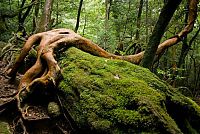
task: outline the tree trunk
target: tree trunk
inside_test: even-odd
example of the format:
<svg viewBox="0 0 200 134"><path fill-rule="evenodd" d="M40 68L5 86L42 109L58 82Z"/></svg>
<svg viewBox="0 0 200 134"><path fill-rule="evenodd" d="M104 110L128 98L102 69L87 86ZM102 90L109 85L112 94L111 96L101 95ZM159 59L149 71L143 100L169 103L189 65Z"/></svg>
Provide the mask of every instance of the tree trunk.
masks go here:
<svg viewBox="0 0 200 134"><path fill-rule="evenodd" d="M148 30L149 25L148 22L149 24L148 13L149 12L148 9L149 11L148 6L148 0L146 0L145 5L146 3L146 10L145 8L146 13L145 14L145 21L146 35L146 42L145 43L149 42L148 41L149 33L149 28Z"/></svg>
<svg viewBox="0 0 200 134"><path fill-rule="evenodd" d="M144 4L143 0L140 0L140 2L138 12L136 23L136 28L137 28L136 32L136 36L135 40L138 41L140 39L139 34L140 34L139 31L140 33L141 21L141 17L143 5L143 2Z"/></svg>
<svg viewBox="0 0 200 134"><path fill-rule="evenodd" d="M40 8L39 9L40 5L40 0L37 0L37 2L34 9L33 23L33 27L32 32L35 33L37 29L38 25L38 18L37 20L39 12Z"/></svg>
<svg viewBox="0 0 200 134"><path fill-rule="evenodd" d="M42 15L40 19L40 23L39 27L38 27L36 32L39 33L37 32L41 32L48 31L50 28L51 30L51 22L50 24L51 20L51 14L53 6L53 0L46 0L45 3Z"/></svg>
<svg viewBox="0 0 200 134"><path fill-rule="evenodd" d="M189 47L187 42L188 40L187 41L187 36L186 36L183 41L181 52L181 54L179 58L179 60L177 66L179 68L180 68L184 61L187 54L186 55L187 52L185 51L188 51ZM184 19L185 27L187 25L187 21L189 13L188 11L189 9L189 2L187 2L185 9L186 10L185 15L185 21Z"/></svg>
<svg viewBox="0 0 200 134"><path fill-rule="evenodd" d="M77 32L79 27L80 19L81 11L83 3L83 0L80 0L78 11L77 16L77 20L75 28L75 30L73 31Z"/></svg>
<svg viewBox="0 0 200 134"><path fill-rule="evenodd" d="M181 2L181 0L175 0L177 1L171 0L169 0L164 6L161 12L158 20L154 28L152 35L151 35L148 43L147 46L141 66L151 69L153 64L154 58L156 54L156 49L157 51L158 46L167 26L172 17L178 6Z"/></svg>
<svg viewBox="0 0 200 134"><path fill-rule="evenodd" d="M110 12L111 0L105 0L105 16L104 29L105 27L104 31L105 29L104 36L104 43L103 48L106 49L108 40L108 34L107 34L109 30L108 31L109 27L109 20Z"/></svg>

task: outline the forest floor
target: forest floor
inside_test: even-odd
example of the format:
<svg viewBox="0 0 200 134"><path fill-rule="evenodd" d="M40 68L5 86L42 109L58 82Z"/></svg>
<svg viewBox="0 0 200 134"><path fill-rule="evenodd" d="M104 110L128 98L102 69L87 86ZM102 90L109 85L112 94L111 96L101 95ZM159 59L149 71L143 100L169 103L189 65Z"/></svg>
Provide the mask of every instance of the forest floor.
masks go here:
<svg viewBox="0 0 200 134"><path fill-rule="evenodd" d="M45 102L46 105L34 106L30 106L29 104L30 109L26 108L28 117L24 120L21 116L21 113L17 110L17 106L16 102L14 98L18 91L17 90L20 78L20 75L17 76L15 80L11 80L10 77L6 76L5 72L7 64L3 62L0 59L0 124L2 121L8 123L9 130L14 133L19 134L17 133L22 133L26 131L28 133L37 133L52 134L56 132L57 133L68 133L67 130L62 129L63 127L67 125L67 124L63 119L62 115L58 117L54 118L49 117L47 111L47 105ZM49 118L42 118L40 119L41 115L42 115ZM46 109L45 113L40 111L42 110ZM40 103L42 103L46 100L42 100L44 101ZM0 134L1 132L1 127L0 129Z"/></svg>
<svg viewBox="0 0 200 134"><path fill-rule="evenodd" d="M10 100L8 98L12 99L17 93L17 86L19 82L19 75L16 80L10 80L10 78L6 76L5 72L6 68L6 63L5 63L1 61L0 62L0 106L1 106L7 102L4 101L8 101ZM0 112L4 112L2 111L0 111ZM3 110L5 109L0 109Z"/></svg>

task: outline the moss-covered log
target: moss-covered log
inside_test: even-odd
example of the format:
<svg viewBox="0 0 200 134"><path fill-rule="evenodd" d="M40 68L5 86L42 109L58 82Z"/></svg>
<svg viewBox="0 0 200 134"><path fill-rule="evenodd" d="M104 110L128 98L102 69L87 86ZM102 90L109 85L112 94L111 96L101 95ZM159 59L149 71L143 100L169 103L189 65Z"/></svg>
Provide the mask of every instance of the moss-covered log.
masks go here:
<svg viewBox="0 0 200 134"><path fill-rule="evenodd" d="M167 84L163 82L156 76L146 69L143 68L125 61L108 59L96 57L75 48L71 48L63 54L59 60L60 67L63 68L62 73L64 78L59 85L59 88L65 93L65 97L61 98L62 102L69 112L72 117L78 125L80 132L95 133L111 133L115 134L120 133L169 133L173 134L184 133L200 133L200 129L198 125L200 122L200 107L190 99L184 96Z"/></svg>

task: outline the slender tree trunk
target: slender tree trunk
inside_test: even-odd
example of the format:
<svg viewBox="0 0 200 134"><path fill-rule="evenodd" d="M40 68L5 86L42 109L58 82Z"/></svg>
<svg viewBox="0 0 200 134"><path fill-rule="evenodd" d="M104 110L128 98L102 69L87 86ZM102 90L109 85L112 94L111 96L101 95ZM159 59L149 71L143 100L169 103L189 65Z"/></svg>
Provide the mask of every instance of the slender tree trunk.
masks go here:
<svg viewBox="0 0 200 134"><path fill-rule="evenodd" d="M141 65L144 67L151 69L153 64L154 58L156 54L156 49L157 51L158 46L167 26L173 15L177 8L181 2L183 0L168 0L168 1L164 6L161 12L158 20L154 28L152 35L151 35L148 43L147 46Z"/></svg>
<svg viewBox="0 0 200 134"><path fill-rule="evenodd" d="M181 52L177 66L179 69L183 63L185 58L187 54L186 50L187 52L189 49L189 47L187 41L187 36L186 36L183 41ZM187 21L188 17L189 13L188 15L189 6L189 2L188 1L185 9L186 10L184 24L185 22L185 27L187 25Z"/></svg>
<svg viewBox="0 0 200 134"><path fill-rule="evenodd" d="M38 28L37 27L37 32L43 32L48 30L51 29L51 22L50 24L51 20L51 14L53 6L53 0L46 0L45 3L42 15L40 20L40 24Z"/></svg>
<svg viewBox="0 0 200 134"><path fill-rule="evenodd" d="M37 2L35 6L33 20L33 27L32 31L34 34L38 26L38 22L37 24L38 20L38 18L37 20L40 8L40 0L37 0Z"/></svg>
<svg viewBox="0 0 200 134"><path fill-rule="evenodd" d="M136 36L135 40L137 41L141 38L139 37L140 33L141 21L141 17L143 5L144 1L142 0L140 0L140 2L137 16L136 25L137 29L136 32Z"/></svg>
<svg viewBox="0 0 200 134"><path fill-rule="evenodd" d="M83 0L80 0L78 11L77 16L77 20L75 28L75 30L73 31L77 32L79 27L80 19L81 11L83 3Z"/></svg>
<svg viewBox="0 0 200 134"><path fill-rule="evenodd" d="M146 14L145 19L146 33L146 44L148 41L148 35L149 37L148 28L148 24L149 26L148 21L149 23L148 18L148 11L149 13L148 8L148 0L146 0L146 4L145 2L146 6Z"/></svg>
<svg viewBox="0 0 200 134"><path fill-rule="evenodd" d="M110 9L110 2L112 1L108 0L105 0L105 24L104 22L105 28L104 40L104 44L103 48L106 49L108 40L108 34L107 34L109 27L109 23Z"/></svg>
<svg viewBox="0 0 200 134"><path fill-rule="evenodd" d="M188 53L194 41L197 37L200 32L200 26L197 31L190 41L189 40L189 45L187 42L183 41L183 43L180 57L179 58L178 67L180 68L182 64L183 64Z"/></svg>

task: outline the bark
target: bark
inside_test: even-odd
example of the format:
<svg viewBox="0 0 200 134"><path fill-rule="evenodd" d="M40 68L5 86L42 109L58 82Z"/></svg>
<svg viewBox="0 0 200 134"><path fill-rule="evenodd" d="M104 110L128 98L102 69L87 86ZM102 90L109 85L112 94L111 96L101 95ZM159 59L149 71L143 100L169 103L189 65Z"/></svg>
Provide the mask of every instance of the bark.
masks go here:
<svg viewBox="0 0 200 134"><path fill-rule="evenodd" d="M38 26L38 22L37 24L38 19L37 18L39 13L40 7L40 0L37 0L37 4L35 6L33 20L33 28L32 32L34 33L36 30Z"/></svg>
<svg viewBox="0 0 200 134"><path fill-rule="evenodd" d="M51 14L53 6L53 0L46 0L45 3L43 11L43 13L40 20L40 24L37 30L37 34L39 32L43 32L49 30L51 27Z"/></svg>
<svg viewBox="0 0 200 134"><path fill-rule="evenodd" d="M149 23L148 19L149 21L148 16L148 11L149 13L148 9L149 11L148 4L148 0L146 0L145 4L147 5L145 6L146 8L145 20L146 34L146 44L148 41L149 34L148 31L148 21Z"/></svg>
<svg viewBox="0 0 200 134"><path fill-rule="evenodd" d="M158 20L154 28L152 35L150 37L149 41L147 45L146 51L144 57L144 58L141 65L144 67L151 69L155 55L156 55L156 51L167 26L172 17L178 6L181 2L181 0L175 0L177 1L171 0L169 0L164 6L161 12Z"/></svg>
<svg viewBox="0 0 200 134"><path fill-rule="evenodd" d="M139 40L139 33L141 25L141 17L143 5L143 2L144 4L143 0L140 0L140 2L138 12L136 24L137 29L136 34L136 40Z"/></svg>
<svg viewBox="0 0 200 134"><path fill-rule="evenodd" d="M79 27L80 19L81 11L83 3L83 0L80 0L78 11L77 16L77 20L75 28L75 30L73 31L77 32Z"/></svg>

